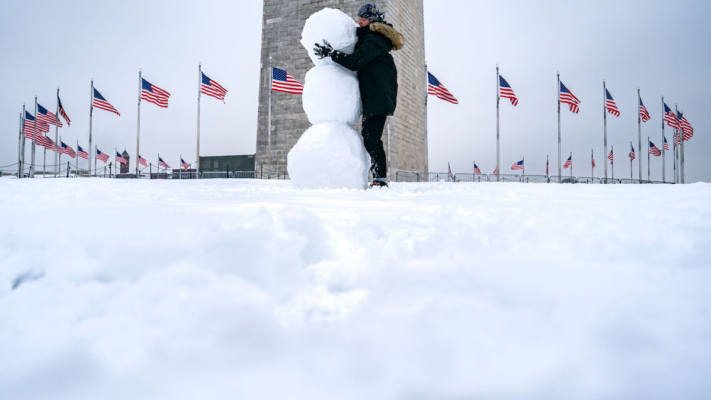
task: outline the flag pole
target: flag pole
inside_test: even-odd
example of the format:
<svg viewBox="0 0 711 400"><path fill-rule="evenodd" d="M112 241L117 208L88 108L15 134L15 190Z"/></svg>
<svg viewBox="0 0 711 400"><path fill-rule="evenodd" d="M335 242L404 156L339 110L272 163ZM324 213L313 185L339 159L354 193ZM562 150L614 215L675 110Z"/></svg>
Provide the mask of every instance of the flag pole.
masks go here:
<svg viewBox="0 0 711 400"><path fill-rule="evenodd" d="M46 174L46 152L47 148L45 146L43 154L43 178L45 178Z"/></svg>
<svg viewBox="0 0 711 400"><path fill-rule="evenodd" d="M631 168L630 173L631 181L633 178L633 160L634 159L630 158ZM632 140L630 143L632 149ZM641 152L641 147L639 147L639 148ZM640 182L641 184L641 180L640 178ZM641 157L640 158L641 160ZM641 175L641 172L640 173Z"/></svg>
<svg viewBox="0 0 711 400"><path fill-rule="evenodd" d="M649 137L648 138L648 181L651 181L650 175L651 177L650 168L651 168L650 165L651 157L650 155L651 149Z"/></svg>
<svg viewBox="0 0 711 400"><path fill-rule="evenodd" d="M499 84L500 86L499 67L497 63L496 70L496 83L497 87L496 94L496 129L497 151L497 162L496 169L498 173L500 165L500 116L499 118L500 112L500 95ZM498 174L497 175L497 183L499 180Z"/></svg>
<svg viewBox="0 0 711 400"><path fill-rule="evenodd" d="M137 146L136 155L140 154L140 116L141 96L142 82L141 69L139 69L139 77L138 84L139 82L138 91L138 104L137 106L138 110L137 115ZM136 178L138 178L139 163L139 159L140 158L136 157Z"/></svg>
<svg viewBox="0 0 711 400"><path fill-rule="evenodd" d="M61 152L60 154L58 150L57 152L58 154L58 165L61 165ZM59 142L57 143L60 143L59 147L57 147L57 151L61 146L61 137L59 137ZM55 175L55 178L59 176L57 175Z"/></svg>
<svg viewBox="0 0 711 400"><path fill-rule="evenodd" d="M681 184L685 184L685 167L684 140L684 132L681 124L681 120L679 118L679 123L680 129L679 127L680 143L680 180ZM676 103L676 110L678 116L679 114L678 107L678 103Z"/></svg>
<svg viewBox="0 0 711 400"><path fill-rule="evenodd" d="M665 172L665 143L664 122L664 98L662 94L662 159L663 161L662 166L663 178L663 182L666 183Z"/></svg>
<svg viewBox="0 0 711 400"><path fill-rule="evenodd" d="M273 75L272 58L270 55L269 60L269 77L270 77L268 85L268 131L267 160L268 170L271 170L271 142L272 120L271 116L272 108L272 89Z"/></svg>
<svg viewBox="0 0 711 400"><path fill-rule="evenodd" d="M55 132L55 161L54 172L55 178L57 178L58 172L58 167L59 163L58 158L58 152L56 151L56 147L58 139L58 135L59 115L59 86L57 89L57 105L55 117L56 117Z"/></svg>
<svg viewBox="0 0 711 400"><path fill-rule="evenodd" d="M20 116L20 131L18 141L18 179L22 179L22 159L23 151L22 147L23 139L22 141L23 135L24 120L23 122L24 114L24 104L23 106L23 111Z"/></svg>
<svg viewBox="0 0 711 400"><path fill-rule="evenodd" d="M613 154L613 160L611 160L611 169L612 175L611 177L614 183L614 146L611 146L611 151ZM607 178L606 179L607 181Z"/></svg>
<svg viewBox="0 0 711 400"><path fill-rule="evenodd" d="M95 161L94 166L94 174L96 177L97 173L98 165ZM98 155L98 147L99 146L95 145L95 153L94 151L95 157Z"/></svg>
<svg viewBox="0 0 711 400"><path fill-rule="evenodd" d="M594 183L594 169L593 165L594 155L594 149L591 149L591 183Z"/></svg>
<svg viewBox="0 0 711 400"><path fill-rule="evenodd" d="M639 112L639 107L641 104L641 95L640 88L638 85L638 140L639 138L638 148L641 152L641 112ZM638 172L640 184L642 180L642 160L640 156L639 158L639 174Z"/></svg>
<svg viewBox="0 0 711 400"><path fill-rule="evenodd" d="M425 169L423 172L427 175L429 174L428 159L428 100L429 96L428 91L428 86L427 81L424 86L425 90L424 94L425 96L425 111L424 115L425 129ZM428 82L428 67L426 59L425 61L425 78ZM388 148L390 148L390 144L388 141ZM390 160L390 157L387 158Z"/></svg>
<svg viewBox="0 0 711 400"><path fill-rule="evenodd" d="M199 63L199 75L198 94L197 101L198 105L197 116L197 148L196 152L197 158L196 164L197 174L197 179L199 179L200 155L200 130L201 98L202 75L201 68L201 63Z"/></svg>
<svg viewBox="0 0 711 400"><path fill-rule="evenodd" d="M570 154L571 164L571 168L570 175L572 179L573 176L573 167L572 156L572 152Z"/></svg>
<svg viewBox="0 0 711 400"><path fill-rule="evenodd" d="M35 107L34 118L33 135L31 151L32 152L31 157L31 165L29 175L32 178L34 178L35 155L35 146L37 127L37 96L35 96Z"/></svg>
<svg viewBox="0 0 711 400"><path fill-rule="evenodd" d="M561 108L560 93L561 89L560 84L560 75L559 70L557 74L558 84L557 90L558 94L558 183L561 183L561 177L562 173L561 164Z"/></svg>
<svg viewBox="0 0 711 400"><path fill-rule="evenodd" d="M604 153L607 154L607 129L606 118L607 114L606 105L607 104L606 97L606 83L604 78L603 81L603 103L604 125ZM605 168L604 175L606 181L607 179L607 163L603 163L605 164ZM614 171L613 173L613 181L614 179Z"/></svg>
<svg viewBox="0 0 711 400"><path fill-rule="evenodd" d="M90 112L90 116L89 139L89 148L88 146L89 153L91 153L90 149L92 144L92 133L93 111L93 107L94 91L93 78L91 81L91 93ZM89 166L88 170L90 171L91 167L91 154L88 154L88 160ZM77 174L78 172L78 166L79 160L77 157Z"/></svg>
<svg viewBox="0 0 711 400"><path fill-rule="evenodd" d="M120 171L119 169L119 165L118 161L116 165L116 169L115 173L117 177ZM118 154L117 149L115 146L115 153L114 157L116 162L117 160L117 159L116 155Z"/></svg>

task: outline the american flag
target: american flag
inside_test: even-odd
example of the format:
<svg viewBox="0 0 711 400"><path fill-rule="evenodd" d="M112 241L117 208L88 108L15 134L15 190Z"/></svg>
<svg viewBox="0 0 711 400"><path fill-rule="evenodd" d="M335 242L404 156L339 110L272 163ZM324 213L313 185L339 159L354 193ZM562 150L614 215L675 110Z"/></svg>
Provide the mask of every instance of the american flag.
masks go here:
<svg viewBox="0 0 711 400"><path fill-rule="evenodd" d="M37 104L37 120L52 125L57 125L62 128L63 124L57 118L56 114L50 112L39 104Z"/></svg>
<svg viewBox="0 0 711 400"><path fill-rule="evenodd" d="M70 122L71 122L65 110L62 105L61 100L58 96L57 98L59 107L59 111L60 115L64 118L67 123L68 126L70 126Z"/></svg>
<svg viewBox="0 0 711 400"><path fill-rule="evenodd" d="M80 158L87 159L88 161L88 153L84 151L81 147L81 146L78 145L78 153Z"/></svg>
<svg viewBox="0 0 711 400"><path fill-rule="evenodd" d="M295 94L303 94L304 86L284 70L278 68L272 67L272 90L274 91Z"/></svg>
<svg viewBox="0 0 711 400"><path fill-rule="evenodd" d="M675 131L673 143L675 147L678 146L680 146L681 142L682 132L681 130L676 130L678 131Z"/></svg>
<svg viewBox="0 0 711 400"><path fill-rule="evenodd" d="M515 162L511 168L513 170L523 170L524 168L524 162L523 160L516 163Z"/></svg>
<svg viewBox="0 0 711 400"><path fill-rule="evenodd" d="M94 88L93 103L93 107L112 112L120 116L120 113L101 95L98 90Z"/></svg>
<svg viewBox="0 0 711 400"><path fill-rule="evenodd" d="M170 169L170 166L163 161L162 158L159 157L159 166L162 167L167 168L165 169Z"/></svg>
<svg viewBox="0 0 711 400"><path fill-rule="evenodd" d="M39 135L36 141L36 144L40 146L45 147L46 149L54 151L56 148L55 143L48 137L44 135Z"/></svg>
<svg viewBox="0 0 711 400"><path fill-rule="evenodd" d="M105 163L108 161L109 157L108 155L103 153L97 148L97 152L96 157L97 159L104 162Z"/></svg>
<svg viewBox="0 0 711 400"><path fill-rule="evenodd" d="M579 109L578 105L581 101L571 93L563 83L561 80L560 85L560 102L563 103L568 104L571 112L575 113L579 113Z"/></svg>
<svg viewBox="0 0 711 400"><path fill-rule="evenodd" d="M170 95L168 92L150 83L141 77L142 81L141 99L142 99L155 104L163 108L167 108Z"/></svg>
<svg viewBox="0 0 711 400"><path fill-rule="evenodd" d="M549 176L549 162L547 159L546 168L546 176Z"/></svg>
<svg viewBox="0 0 711 400"><path fill-rule="evenodd" d="M441 99L449 102L453 104L458 104L458 101L435 76L428 72L428 94L433 95Z"/></svg>
<svg viewBox="0 0 711 400"><path fill-rule="evenodd" d="M596 166L594 158L594 155L591 151L591 160L592 168L595 168Z"/></svg>
<svg viewBox="0 0 711 400"><path fill-rule="evenodd" d="M664 103L664 121L668 123L666 124L670 127L678 129L680 128L679 122L676 116L672 110Z"/></svg>
<svg viewBox="0 0 711 400"><path fill-rule="evenodd" d="M639 112L641 117L641 121L644 122L650 121L651 117L646 107L645 107L641 98L639 98Z"/></svg>
<svg viewBox="0 0 711 400"><path fill-rule="evenodd" d="M147 166L147 160L139 155L139 164L143 165L144 167Z"/></svg>
<svg viewBox="0 0 711 400"><path fill-rule="evenodd" d="M127 160L125 158L124 159L120 153L116 152L116 162L124 164L127 164Z"/></svg>
<svg viewBox="0 0 711 400"><path fill-rule="evenodd" d="M72 158L76 158L76 152L69 146L62 142L60 142L62 146L58 146L58 151L59 153L68 155Z"/></svg>
<svg viewBox="0 0 711 400"><path fill-rule="evenodd" d="M181 157L181 167L186 171L188 170L189 166L188 162L187 164Z"/></svg>
<svg viewBox="0 0 711 400"><path fill-rule="evenodd" d="M448 170L449 178L453 180L454 180L454 177L452 173L451 167L449 161L448 164Z"/></svg>
<svg viewBox="0 0 711 400"><path fill-rule="evenodd" d="M227 92L228 91L216 82L212 80L203 73L202 74L201 93L205 94L223 101L223 104Z"/></svg>
<svg viewBox="0 0 711 400"><path fill-rule="evenodd" d="M481 174L481 170L480 169L476 164L475 162L474 165L474 174Z"/></svg>
<svg viewBox="0 0 711 400"><path fill-rule="evenodd" d="M518 100L513 90L506 80L499 74L499 81L500 97L510 99L512 105L517 107Z"/></svg>
<svg viewBox="0 0 711 400"><path fill-rule="evenodd" d="M664 149L668 151L670 150L668 143L665 136L664 138L663 136L664 145Z"/></svg>
<svg viewBox="0 0 711 400"><path fill-rule="evenodd" d="M634 160L636 158L635 155L635 151L633 146L631 144L631 151L628 156L631 160Z"/></svg>
<svg viewBox="0 0 711 400"><path fill-rule="evenodd" d="M610 93L609 90L605 89L606 91L606 106L607 110L609 113L618 117L620 116L620 113L613 98Z"/></svg>
<svg viewBox="0 0 711 400"><path fill-rule="evenodd" d="M30 113L26 111L24 124L23 129L26 138L32 141L34 137L35 123L35 119ZM43 122L37 121L36 127L38 133L45 133L49 132L49 125Z"/></svg>
<svg viewBox="0 0 711 400"><path fill-rule="evenodd" d="M677 116L680 124L680 128L683 132L684 136L684 141L689 141L693 136L694 131L688 120L686 118L682 113L677 111Z"/></svg>
<svg viewBox="0 0 711 400"><path fill-rule="evenodd" d="M493 173L493 174L498 176L498 170L496 167Z"/></svg>
<svg viewBox="0 0 711 400"><path fill-rule="evenodd" d="M611 162L611 164L612 164L614 160L613 152L612 148L608 156L608 158Z"/></svg>
<svg viewBox="0 0 711 400"><path fill-rule="evenodd" d="M661 156L662 153L660 149L658 149L650 140L649 145L649 153L655 156Z"/></svg>
<svg viewBox="0 0 711 400"><path fill-rule="evenodd" d="M572 156L570 156L565 163L563 167L563 168L567 169L568 168L572 165Z"/></svg>

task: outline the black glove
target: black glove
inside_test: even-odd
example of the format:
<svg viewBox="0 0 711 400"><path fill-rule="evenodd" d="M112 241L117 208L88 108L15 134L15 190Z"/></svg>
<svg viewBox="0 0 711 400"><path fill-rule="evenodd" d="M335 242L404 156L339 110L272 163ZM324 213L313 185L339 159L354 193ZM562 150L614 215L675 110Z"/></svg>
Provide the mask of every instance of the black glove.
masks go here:
<svg viewBox="0 0 711 400"><path fill-rule="evenodd" d="M326 57L330 57L334 50L333 49L331 45L325 40L324 41L324 45L319 45L317 42L315 45L316 47L314 49L315 55L320 56L320 60Z"/></svg>

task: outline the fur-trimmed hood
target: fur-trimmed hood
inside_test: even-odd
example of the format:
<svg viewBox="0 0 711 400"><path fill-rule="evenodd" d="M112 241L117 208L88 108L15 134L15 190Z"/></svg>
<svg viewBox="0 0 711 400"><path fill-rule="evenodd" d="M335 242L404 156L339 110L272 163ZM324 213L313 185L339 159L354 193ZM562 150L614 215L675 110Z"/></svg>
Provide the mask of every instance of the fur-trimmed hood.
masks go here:
<svg viewBox="0 0 711 400"><path fill-rule="evenodd" d="M394 28L392 25L385 23L373 23L369 25L371 31L382 35L389 40L392 44L394 50L401 50L404 44L404 39L403 35L396 30Z"/></svg>

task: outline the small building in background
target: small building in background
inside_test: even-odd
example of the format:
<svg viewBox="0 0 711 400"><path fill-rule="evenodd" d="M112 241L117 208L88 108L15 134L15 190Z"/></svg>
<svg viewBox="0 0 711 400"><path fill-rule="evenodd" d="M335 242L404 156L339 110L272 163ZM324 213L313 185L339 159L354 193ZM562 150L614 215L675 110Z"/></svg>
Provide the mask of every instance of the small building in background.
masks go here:
<svg viewBox="0 0 711 400"><path fill-rule="evenodd" d="M205 156L207 157L201 156L199 164L200 168L200 172L219 172L228 171L251 172L255 171L255 154L251 155Z"/></svg>
<svg viewBox="0 0 711 400"><path fill-rule="evenodd" d="M125 174L129 173L130 159L130 157L126 150L124 150L121 156L127 160L126 164L124 164L120 163L120 172L121 174Z"/></svg>

